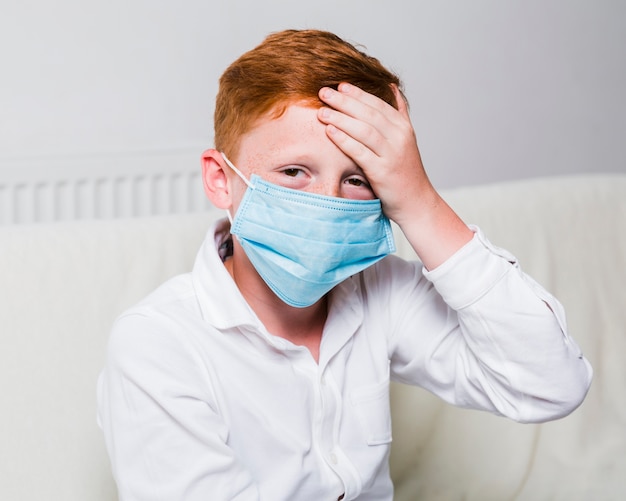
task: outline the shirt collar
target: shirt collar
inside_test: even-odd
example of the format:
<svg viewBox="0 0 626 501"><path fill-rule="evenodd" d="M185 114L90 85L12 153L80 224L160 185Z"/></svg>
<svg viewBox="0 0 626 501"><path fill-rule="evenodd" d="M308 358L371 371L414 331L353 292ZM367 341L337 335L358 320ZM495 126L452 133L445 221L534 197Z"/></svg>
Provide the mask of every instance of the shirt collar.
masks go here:
<svg viewBox="0 0 626 501"><path fill-rule="evenodd" d="M192 279L204 320L219 330L224 330L236 327L248 326L262 333L265 329L252 309L245 300L223 263L223 259L228 257L229 240L231 239L229 221L225 218L217 221L212 225L197 255L192 274ZM329 311L324 334L322 352L329 356L338 351L352 336L363 322L364 312L359 275L349 278L335 287L329 294Z"/></svg>
<svg viewBox="0 0 626 501"><path fill-rule="evenodd" d="M192 272L192 279L204 320L219 329L226 329L242 325L260 326L260 322L245 300L223 263L222 256L231 238L229 230L230 226L228 220L224 218L217 221L211 226L197 255Z"/></svg>

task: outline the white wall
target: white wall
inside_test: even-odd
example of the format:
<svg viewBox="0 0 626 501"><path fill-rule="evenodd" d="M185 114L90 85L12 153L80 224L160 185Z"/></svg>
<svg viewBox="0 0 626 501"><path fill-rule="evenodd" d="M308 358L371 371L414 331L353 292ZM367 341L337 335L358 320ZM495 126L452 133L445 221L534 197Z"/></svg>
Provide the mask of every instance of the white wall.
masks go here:
<svg viewBox="0 0 626 501"><path fill-rule="evenodd" d="M8 176L28 158L40 163L78 155L133 156L141 161L143 151L150 155L180 151L186 160L212 144L211 120L217 79L229 62L256 44L269 32L290 27L328 29L365 46L367 51L398 72L404 80L425 163L435 184L440 188L489 181L572 172L626 171L626 2L618 0L439 0L318 0L308 3L284 0L113 0L93 2L82 0L3 0L0 10L0 176Z"/></svg>

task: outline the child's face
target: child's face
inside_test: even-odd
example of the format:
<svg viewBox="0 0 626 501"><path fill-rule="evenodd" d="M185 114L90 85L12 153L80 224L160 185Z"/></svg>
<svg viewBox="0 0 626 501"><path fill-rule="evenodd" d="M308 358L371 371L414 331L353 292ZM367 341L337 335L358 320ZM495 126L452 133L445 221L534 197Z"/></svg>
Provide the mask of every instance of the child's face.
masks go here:
<svg viewBox="0 0 626 501"><path fill-rule="evenodd" d="M259 121L254 128L242 137L237 157L231 160L248 179L254 173L272 183L290 188L328 196L356 199L371 199L375 197L362 170L327 137L324 124L317 119L317 108L295 104L289 106L283 115L277 119L265 118ZM232 178L236 184L235 209L247 186L234 175Z"/></svg>

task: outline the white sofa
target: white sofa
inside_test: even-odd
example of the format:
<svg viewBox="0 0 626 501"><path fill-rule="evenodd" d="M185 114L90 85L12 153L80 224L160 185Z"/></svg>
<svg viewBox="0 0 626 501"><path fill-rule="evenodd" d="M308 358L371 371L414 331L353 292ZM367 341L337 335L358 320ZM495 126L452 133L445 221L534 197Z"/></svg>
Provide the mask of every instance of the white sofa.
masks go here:
<svg viewBox="0 0 626 501"><path fill-rule="evenodd" d="M626 500L626 174L537 179L444 191L444 196L466 221L480 225L494 243L510 250L520 259L521 266L560 298L566 308L570 330L595 368L595 378L585 403L570 416L560 421L537 425L522 425L484 413L453 408L419 389L395 385L392 390L394 441L391 461L397 500L482 500ZM218 213L143 219L0 227L0 499L10 501L112 501L117 497L101 435L96 423L95 387L111 322L121 312L167 278L189 269L209 223ZM405 242L399 238L399 254L412 255Z"/></svg>

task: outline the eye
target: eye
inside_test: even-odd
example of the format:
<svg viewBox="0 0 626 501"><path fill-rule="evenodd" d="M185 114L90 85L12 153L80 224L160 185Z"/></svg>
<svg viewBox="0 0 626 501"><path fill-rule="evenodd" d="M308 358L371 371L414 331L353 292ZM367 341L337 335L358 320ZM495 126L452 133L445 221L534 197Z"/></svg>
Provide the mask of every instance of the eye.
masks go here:
<svg viewBox="0 0 626 501"><path fill-rule="evenodd" d="M346 183L352 186L357 187L370 188L369 184L364 178L360 177L351 177L346 179Z"/></svg>
<svg viewBox="0 0 626 501"><path fill-rule="evenodd" d="M356 178L351 178L346 181L350 184L357 187L363 186L366 184L363 180Z"/></svg>
<svg viewBox="0 0 626 501"><path fill-rule="evenodd" d="M368 181L363 175L353 175L344 179L344 187L342 191L342 196L346 198L355 199L367 200L375 198L375 195Z"/></svg>
<svg viewBox="0 0 626 501"><path fill-rule="evenodd" d="M294 177L298 176L298 174L302 172L302 170L297 168L289 167L291 168L287 168L282 171L284 174L290 177Z"/></svg>

